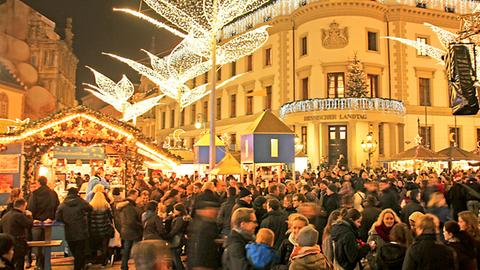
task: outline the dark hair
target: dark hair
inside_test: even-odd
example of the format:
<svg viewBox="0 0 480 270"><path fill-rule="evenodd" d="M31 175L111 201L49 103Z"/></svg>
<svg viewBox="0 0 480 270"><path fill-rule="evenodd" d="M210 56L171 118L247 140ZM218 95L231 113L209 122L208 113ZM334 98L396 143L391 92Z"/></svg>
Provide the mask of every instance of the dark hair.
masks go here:
<svg viewBox="0 0 480 270"><path fill-rule="evenodd" d="M275 192L279 189L277 184L273 184L269 186L268 191L270 194Z"/></svg>
<svg viewBox="0 0 480 270"><path fill-rule="evenodd" d="M157 240L145 240L140 242L134 246L132 252L132 256L135 262L135 268L138 270L147 270L156 269L158 261L168 263L171 259L171 253L170 249L165 241Z"/></svg>
<svg viewBox="0 0 480 270"><path fill-rule="evenodd" d="M229 187L228 190L228 195L230 198L234 198L236 195L237 191L235 187Z"/></svg>
<svg viewBox="0 0 480 270"><path fill-rule="evenodd" d="M13 203L13 206L14 208L18 208L24 206L26 204L26 200L22 198L18 198L20 199L16 199Z"/></svg>
<svg viewBox="0 0 480 270"><path fill-rule="evenodd" d="M405 247L409 247L413 240L412 232L411 231L406 224L402 223L396 223L392 228L390 232L390 240L393 241L397 242L401 245Z"/></svg>
<svg viewBox="0 0 480 270"><path fill-rule="evenodd" d="M468 247L472 247L473 249L475 244L473 238L473 237L465 231L461 231L459 224L455 221L447 221L444 225L444 230L450 233L455 237L459 239L461 243L465 244Z"/></svg>
<svg viewBox="0 0 480 270"><path fill-rule="evenodd" d="M363 207L373 207L377 205L377 198L375 196L371 195L367 195L367 196L364 202L363 203Z"/></svg>
<svg viewBox="0 0 480 270"><path fill-rule="evenodd" d="M132 189L127 192L127 197L129 197L133 195L138 195L139 191L135 189Z"/></svg>
<svg viewBox="0 0 480 270"><path fill-rule="evenodd" d="M327 223L323 232L322 241L325 241L330 235L331 230L332 226L341 216L341 212L339 209L335 209L337 210L332 211L328 218Z"/></svg>
<svg viewBox="0 0 480 270"><path fill-rule="evenodd" d="M351 221L352 222L358 220L362 215L359 211L353 208L351 209L349 209L342 213L342 217L347 221Z"/></svg>
<svg viewBox="0 0 480 270"><path fill-rule="evenodd" d="M0 256L1 256L7 253L13 248L14 242L14 241L13 237L8 234L2 233L0 233Z"/></svg>
<svg viewBox="0 0 480 270"><path fill-rule="evenodd" d="M297 200L302 203L307 201L306 197L304 197L306 196L300 193L295 193L292 198L293 200L293 197L297 197Z"/></svg>
<svg viewBox="0 0 480 270"><path fill-rule="evenodd" d="M157 210L158 202L154 200L150 200L147 204L146 210L152 211L156 211Z"/></svg>
<svg viewBox="0 0 480 270"><path fill-rule="evenodd" d="M116 196L120 195L121 191L120 188L116 187L112 189L112 195Z"/></svg>
<svg viewBox="0 0 480 270"><path fill-rule="evenodd" d="M417 189L412 189L414 190L410 190L410 194L409 196L410 200L415 201L413 202L418 202L417 197L419 193L419 190Z"/></svg>
<svg viewBox="0 0 480 270"><path fill-rule="evenodd" d="M275 211L279 210L281 205L280 206L280 202L276 199L269 199L267 202L268 206L273 210Z"/></svg>
<svg viewBox="0 0 480 270"><path fill-rule="evenodd" d="M178 203L174 205L174 210L175 210L181 213L181 215L186 215L187 213L186 209L184 204L180 203Z"/></svg>
<svg viewBox="0 0 480 270"><path fill-rule="evenodd" d="M37 180L40 184L42 186L46 186L48 181L46 177L44 176L40 176Z"/></svg>

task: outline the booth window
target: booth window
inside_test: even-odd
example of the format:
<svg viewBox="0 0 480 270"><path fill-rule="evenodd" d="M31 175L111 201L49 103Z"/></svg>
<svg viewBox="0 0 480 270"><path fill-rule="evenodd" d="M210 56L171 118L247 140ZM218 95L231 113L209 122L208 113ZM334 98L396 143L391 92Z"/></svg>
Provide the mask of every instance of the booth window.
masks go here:
<svg viewBox="0 0 480 270"><path fill-rule="evenodd" d="M269 109L268 110L272 109L272 86L267 86L266 88L265 105L265 109Z"/></svg>
<svg viewBox="0 0 480 270"><path fill-rule="evenodd" d="M230 98L230 117L232 118L236 117L236 94L232 94Z"/></svg>
<svg viewBox="0 0 480 270"><path fill-rule="evenodd" d="M279 144L278 139L271 139L271 157L274 158L278 158L278 153L279 147L278 149Z"/></svg>
<svg viewBox="0 0 480 270"><path fill-rule="evenodd" d="M457 147L460 147L460 128L458 127L452 127L450 128L449 129L449 135L448 133L449 144L450 146L454 146L455 143Z"/></svg>
<svg viewBox="0 0 480 270"><path fill-rule="evenodd" d="M431 106L431 102L430 83L430 79L428 78L419 78L419 89L420 103L419 101L420 106Z"/></svg>
<svg viewBox="0 0 480 270"><path fill-rule="evenodd" d="M221 120L221 98L217 98L216 107L216 120Z"/></svg>
<svg viewBox="0 0 480 270"><path fill-rule="evenodd" d="M328 97L331 98L338 98L345 97L344 84L344 73L342 72L338 72L336 73L328 73L327 75L328 93Z"/></svg>
<svg viewBox="0 0 480 270"><path fill-rule="evenodd" d="M192 104L191 107L191 121L190 121L192 125L195 124L196 120L196 104Z"/></svg>
<svg viewBox="0 0 480 270"><path fill-rule="evenodd" d="M7 119L8 117L8 111L9 103L8 96L3 92L1 93L0 94L0 118L4 118Z"/></svg>

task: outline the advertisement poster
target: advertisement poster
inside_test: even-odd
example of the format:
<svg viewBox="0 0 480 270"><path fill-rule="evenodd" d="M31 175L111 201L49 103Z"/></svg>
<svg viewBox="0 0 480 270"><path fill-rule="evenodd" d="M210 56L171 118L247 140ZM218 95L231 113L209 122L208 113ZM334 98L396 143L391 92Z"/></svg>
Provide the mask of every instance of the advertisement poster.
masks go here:
<svg viewBox="0 0 480 270"><path fill-rule="evenodd" d="M13 175L11 174L0 174L0 193L10 193L12 189L13 185Z"/></svg>
<svg viewBox="0 0 480 270"><path fill-rule="evenodd" d="M19 155L14 154L12 155L0 155L0 174L3 173L18 173L19 171Z"/></svg>

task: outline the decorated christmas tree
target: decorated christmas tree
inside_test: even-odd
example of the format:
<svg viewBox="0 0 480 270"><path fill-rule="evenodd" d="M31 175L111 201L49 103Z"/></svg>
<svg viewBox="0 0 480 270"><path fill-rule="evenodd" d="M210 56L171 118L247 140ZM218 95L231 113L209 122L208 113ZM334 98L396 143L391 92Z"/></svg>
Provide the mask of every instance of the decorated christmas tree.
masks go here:
<svg viewBox="0 0 480 270"><path fill-rule="evenodd" d="M367 97L367 91L368 87L367 78L366 74L364 73L362 65L355 54L353 59L348 67L348 70L346 76L346 97L354 97L358 98L363 97Z"/></svg>

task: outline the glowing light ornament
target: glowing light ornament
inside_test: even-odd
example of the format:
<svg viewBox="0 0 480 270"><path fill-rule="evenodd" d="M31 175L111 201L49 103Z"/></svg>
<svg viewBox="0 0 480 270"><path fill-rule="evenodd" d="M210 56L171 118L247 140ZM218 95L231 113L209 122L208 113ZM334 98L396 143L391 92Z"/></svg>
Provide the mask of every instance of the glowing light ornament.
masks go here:
<svg viewBox="0 0 480 270"><path fill-rule="evenodd" d="M97 86L89 84L83 84L93 89L85 89L101 100L113 106L116 110L121 112L124 116L121 120L126 122L132 120L135 126L137 117L145 113L154 107L159 104L159 100L164 97L163 95L150 98L133 104L127 101L132 97L134 90L134 86L125 75L122 78L118 83L116 83L104 75L90 67L87 67L93 72Z"/></svg>

